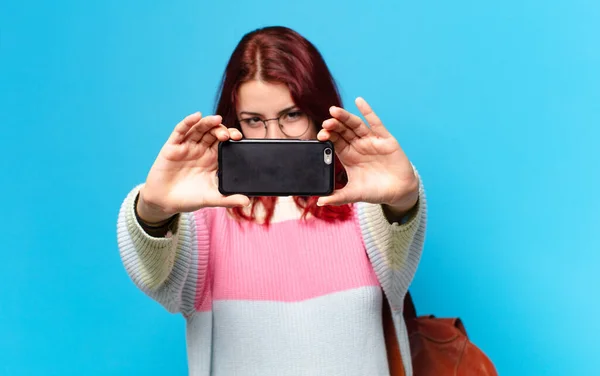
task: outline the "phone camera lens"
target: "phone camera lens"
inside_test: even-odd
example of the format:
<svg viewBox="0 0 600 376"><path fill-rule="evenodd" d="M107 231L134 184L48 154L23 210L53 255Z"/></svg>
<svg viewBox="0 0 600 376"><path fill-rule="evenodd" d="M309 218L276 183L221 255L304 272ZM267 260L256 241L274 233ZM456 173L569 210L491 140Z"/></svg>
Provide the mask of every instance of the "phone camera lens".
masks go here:
<svg viewBox="0 0 600 376"><path fill-rule="evenodd" d="M326 155L330 155L332 154L332 150L330 148L326 148L328 149L325 149L325 153Z"/></svg>

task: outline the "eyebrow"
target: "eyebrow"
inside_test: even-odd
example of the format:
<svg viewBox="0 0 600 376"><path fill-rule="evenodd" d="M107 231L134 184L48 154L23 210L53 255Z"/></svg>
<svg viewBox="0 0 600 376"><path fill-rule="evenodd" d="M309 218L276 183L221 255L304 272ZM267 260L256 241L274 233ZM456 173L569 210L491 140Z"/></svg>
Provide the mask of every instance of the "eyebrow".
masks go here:
<svg viewBox="0 0 600 376"><path fill-rule="evenodd" d="M244 115L257 116L261 117L264 116L260 113L244 111L242 111L241 113L240 111L240 116ZM296 104L292 106L288 107L278 112L278 114L279 116L293 109L297 108Z"/></svg>

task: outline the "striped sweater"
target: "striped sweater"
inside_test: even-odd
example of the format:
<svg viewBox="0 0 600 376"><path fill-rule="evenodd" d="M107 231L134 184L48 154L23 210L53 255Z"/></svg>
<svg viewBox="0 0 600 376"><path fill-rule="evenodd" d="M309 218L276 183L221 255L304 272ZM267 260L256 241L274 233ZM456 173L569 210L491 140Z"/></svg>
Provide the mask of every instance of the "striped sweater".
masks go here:
<svg viewBox="0 0 600 376"><path fill-rule="evenodd" d="M268 227L253 223L236 221L222 208L208 208L180 215L176 232L164 238L154 238L145 233L135 218L134 203L139 190L139 185L129 193L121 206L117 226L120 255L126 270L136 286L171 312L182 314L185 319L189 374L194 376L249 375L305 375L376 376L389 374L381 317L382 299L388 298L407 376L412 374L409 343L402 315L403 300L421 257L426 225L426 203L422 185L417 210L405 224L389 223L380 205L361 203L353 204L353 219L339 223L328 223L316 218L299 220L300 213L290 198L279 198L272 224Z"/></svg>

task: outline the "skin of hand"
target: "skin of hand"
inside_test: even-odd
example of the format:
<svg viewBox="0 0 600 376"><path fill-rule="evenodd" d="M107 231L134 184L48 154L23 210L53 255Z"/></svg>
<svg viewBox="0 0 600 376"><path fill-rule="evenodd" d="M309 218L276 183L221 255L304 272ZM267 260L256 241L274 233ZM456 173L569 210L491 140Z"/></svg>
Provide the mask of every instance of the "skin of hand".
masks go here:
<svg viewBox="0 0 600 376"><path fill-rule="evenodd" d="M241 195L224 196L219 192L215 182L218 165L218 143L231 139L240 141L242 134L236 129L232 128L228 129L221 123L223 119L219 116L210 116L204 117L199 113L194 113L184 118L175 128L167 141L162 148L150 170L145 183L141 188L137 208L138 215L145 222L152 224L158 224L167 220L172 216L181 212L192 212L204 207L219 206L226 207L247 206L250 202L248 197Z"/></svg>
<svg viewBox="0 0 600 376"><path fill-rule="evenodd" d="M394 217L402 216L417 204L419 193L419 182L412 165L396 139L385 127L379 118L364 99L359 97L355 102L359 110L366 120L368 125L364 123L360 117L351 113L344 109L335 106L330 108L331 118L324 121L321 130L316 137L321 141L330 140L334 144L336 155L344 166L348 176L348 183L344 188L335 191L332 195L319 198L318 205L338 205L355 202L365 202L384 205L384 209Z"/></svg>

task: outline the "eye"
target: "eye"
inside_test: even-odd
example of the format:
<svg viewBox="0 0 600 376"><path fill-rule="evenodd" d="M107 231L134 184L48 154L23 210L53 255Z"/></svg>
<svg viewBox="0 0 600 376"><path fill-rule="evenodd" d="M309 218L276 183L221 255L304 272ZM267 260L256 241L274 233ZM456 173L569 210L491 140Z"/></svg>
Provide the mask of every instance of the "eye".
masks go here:
<svg viewBox="0 0 600 376"><path fill-rule="evenodd" d="M288 121L294 121L298 120L302 118L304 114L300 111L293 111L288 113L287 113L284 118Z"/></svg>
<svg viewBox="0 0 600 376"><path fill-rule="evenodd" d="M244 119L241 121L247 125L247 126L252 127L257 127L262 125L262 122L260 118L258 117L255 117L251 118Z"/></svg>

